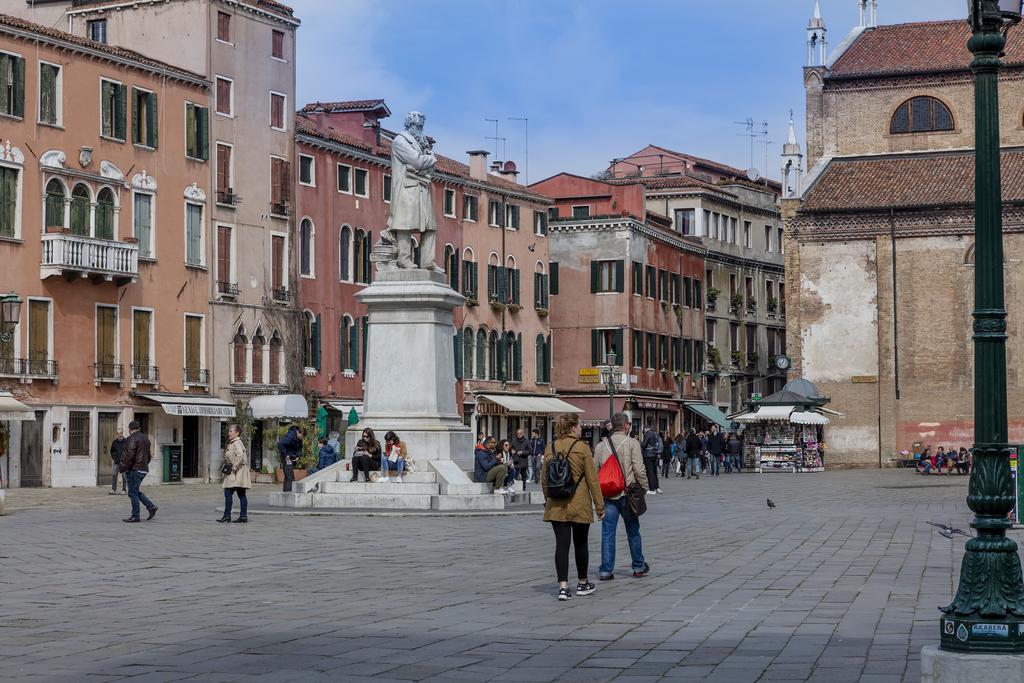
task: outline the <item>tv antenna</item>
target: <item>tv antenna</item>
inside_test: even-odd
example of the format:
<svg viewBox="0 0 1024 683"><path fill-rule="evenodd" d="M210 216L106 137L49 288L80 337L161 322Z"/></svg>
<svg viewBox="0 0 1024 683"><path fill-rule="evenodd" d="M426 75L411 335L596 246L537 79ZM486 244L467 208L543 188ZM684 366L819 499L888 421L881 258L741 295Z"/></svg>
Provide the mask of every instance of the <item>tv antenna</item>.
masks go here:
<svg viewBox="0 0 1024 683"><path fill-rule="evenodd" d="M528 156L528 117L508 117L508 120L513 121L521 121L524 125L524 185L529 185Z"/></svg>
<svg viewBox="0 0 1024 683"><path fill-rule="evenodd" d="M744 127L745 132L738 134L740 136L750 138L750 166L754 167L754 149L756 138L763 138L767 141L768 133L768 124L766 121L758 123L751 116L746 119L747 120L734 122L736 124ZM766 168L767 166L767 146L766 148ZM767 144L763 142L760 144Z"/></svg>
<svg viewBox="0 0 1024 683"><path fill-rule="evenodd" d="M498 142L501 141L503 151L505 151L506 138L498 135L499 119L485 118L485 121L494 123L495 131L494 136L485 136L485 139L492 140L494 141L495 149L495 155L493 161L498 161Z"/></svg>

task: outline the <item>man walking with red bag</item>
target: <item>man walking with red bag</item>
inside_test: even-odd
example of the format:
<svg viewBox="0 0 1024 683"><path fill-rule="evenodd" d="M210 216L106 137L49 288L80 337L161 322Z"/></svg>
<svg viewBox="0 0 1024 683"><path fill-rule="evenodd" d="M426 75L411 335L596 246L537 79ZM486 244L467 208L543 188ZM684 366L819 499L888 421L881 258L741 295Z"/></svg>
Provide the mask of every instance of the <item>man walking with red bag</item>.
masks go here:
<svg viewBox="0 0 1024 683"><path fill-rule="evenodd" d="M643 557L639 518L629 513L625 491L631 484L639 484L643 491L647 490L648 482L640 444L628 435L630 423L628 416L623 413L616 413L612 419L612 434L597 445L594 455L605 504L605 516L602 522L601 564L599 568L599 579L605 581L614 579L614 570L618 519L622 517L626 531L632 563L633 577L642 577L651 570ZM621 479L616 469L621 470Z"/></svg>

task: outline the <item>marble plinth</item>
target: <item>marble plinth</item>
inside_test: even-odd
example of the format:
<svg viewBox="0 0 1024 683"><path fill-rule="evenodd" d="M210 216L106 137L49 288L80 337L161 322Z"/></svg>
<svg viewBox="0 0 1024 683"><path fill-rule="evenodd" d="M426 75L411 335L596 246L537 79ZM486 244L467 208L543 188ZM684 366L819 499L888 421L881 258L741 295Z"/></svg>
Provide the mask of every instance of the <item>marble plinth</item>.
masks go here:
<svg viewBox="0 0 1024 683"><path fill-rule="evenodd" d="M923 647L921 658L922 683L967 683L1024 681L1024 655L982 654L975 654L945 651L934 645Z"/></svg>

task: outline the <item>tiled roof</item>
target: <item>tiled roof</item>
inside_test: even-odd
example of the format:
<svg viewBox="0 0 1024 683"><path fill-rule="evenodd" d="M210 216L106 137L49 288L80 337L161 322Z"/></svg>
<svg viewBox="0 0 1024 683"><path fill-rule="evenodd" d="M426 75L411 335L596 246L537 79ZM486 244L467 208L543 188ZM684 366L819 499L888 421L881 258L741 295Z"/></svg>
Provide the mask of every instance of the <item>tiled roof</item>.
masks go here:
<svg viewBox="0 0 1024 683"><path fill-rule="evenodd" d="M293 8L273 0L246 0L252 5L263 8L290 19L294 19L294 12ZM123 0L72 0L72 7L78 7L95 5L98 9L108 5L123 4Z"/></svg>
<svg viewBox="0 0 1024 683"><path fill-rule="evenodd" d="M86 38L24 20L20 18L0 13L0 28L5 27L17 30L36 34L42 37L103 53L109 54L120 59L129 60L136 63L143 68L147 67L159 69L182 76L191 80L206 81L203 76L165 63L145 56L132 50L97 42Z"/></svg>
<svg viewBox="0 0 1024 683"><path fill-rule="evenodd" d="M649 146L675 156L686 159L701 165L718 170L726 174L730 174L739 177L746 177L746 171L718 162L694 156L694 155L683 153L652 144Z"/></svg>
<svg viewBox="0 0 1024 683"><path fill-rule="evenodd" d="M923 22L881 26L865 30L833 65L829 75L835 77L879 76L941 71L967 71L973 57L966 46L972 32L965 20L950 21ZM1020 38L1020 28L1010 32L1017 35L1007 42L1007 53L1003 62L1012 65L1024 65L1024 42Z"/></svg>
<svg viewBox="0 0 1024 683"><path fill-rule="evenodd" d="M805 195L800 212L814 212L873 210L967 205L974 204L975 168L973 152L939 153L933 152L871 158L862 157L832 160L819 178ZM1004 201L1024 201L1024 149L1015 148L1002 153L1002 188Z"/></svg>
<svg viewBox="0 0 1024 683"><path fill-rule="evenodd" d="M296 117L296 131L308 135L354 148L366 153L373 154L372 146L349 135L335 131L330 131L326 134L300 113ZM527 187L489 173L484 183L493 187L498 191L513 192L530 198L538 202L551 203L551 198L533 191ZM474 182L481 182L470 177L469 166L437 153L437 170L445 174ZM390 159L391 147L389 140L382 139L376 155L382 159Z"/></svg>
<svg viewBox="0 0 1024 683"><path fill-rule="evenodd" d="M387 108L383 99L372 99L368 100L357 100L337 102L317 102L306 104L300 111L300 113L312 113L321 111L333 113L338 112L371 111L375 110L381 107Z"/></svg>
<svg viewBox="0 0 1024 683"><path fill-rule="evenodd" d="M672 176L637 176L625 178L610 179L604 182L616 185L622 185L643 184L646 189L653 190L684 188L708 189L725 194L732 195L719 186L690 176L682 175Z"/></svg>

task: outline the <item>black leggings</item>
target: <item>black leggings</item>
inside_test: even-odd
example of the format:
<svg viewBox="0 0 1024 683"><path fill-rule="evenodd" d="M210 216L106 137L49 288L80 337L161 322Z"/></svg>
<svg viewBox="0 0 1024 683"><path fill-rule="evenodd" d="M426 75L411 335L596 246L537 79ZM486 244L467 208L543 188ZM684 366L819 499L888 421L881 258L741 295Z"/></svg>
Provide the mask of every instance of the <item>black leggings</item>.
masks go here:
<svg viewBox="0 0 1024 683"><path fill-rule="evenodd" d="M557 578L559 582L568 582L570 541L574 547L578 578L582 581L587 578L589 561L588 538L590 524L574 522L563 522L551 521L556 538L555 563Z"/></svg>
<svg viewBox="0 0 1024 683"><path fill-rule="evenodd" d="M365 481L369 481L369 475L371 471L380 471L380 462L371 456L354 456L351 464L352 472L351 481L356 481L360 471L363 472Z"/></svg>

